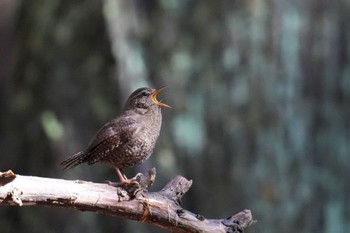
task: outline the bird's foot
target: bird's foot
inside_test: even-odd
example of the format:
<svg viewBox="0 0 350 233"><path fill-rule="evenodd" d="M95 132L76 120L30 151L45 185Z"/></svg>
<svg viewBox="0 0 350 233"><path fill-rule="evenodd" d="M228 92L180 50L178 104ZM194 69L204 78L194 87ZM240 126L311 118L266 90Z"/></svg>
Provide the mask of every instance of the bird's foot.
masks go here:
<svg viewBox="0 0 350 233"><path fill-rule="evenodd" d="M115 187L120 187L124 188L127 192L135 197L136 196L143 195L144 191L147 191L147 188L151 186L154 182L155 180L156 172L155 168L153 168L146 174L139 173L134 177L128 180L124 175L123 180L122 178L120 182L113 182L107 181L108 184Z"/></svg>
<svg viewBox="0 0 350 233"><path fill-rule="evenodd" d="M126 179L120 182L120 185L123 187L128 189L129 190L135 190L141 188L141 186L136 176L130 179Z"/></svg>
<svg viewBox="0 0 350 233"><path fill-rule="evenodd" d="M133 193L133 196L137 198L136 199L140 198L141 197L145 198L146 197L145 195L145 191L147 194L148 190L144 188L140 188L136 189Z"/></svg>
<svg viewBox="0 0 350 233"><path fill-rule="evenodd" d="M136 179L132 178L133 179L127 179L123 180L120 182L119 182L105 181L107 184L115 187L133 187L135 186L139 188L141 187L139 183Z"/></svg>

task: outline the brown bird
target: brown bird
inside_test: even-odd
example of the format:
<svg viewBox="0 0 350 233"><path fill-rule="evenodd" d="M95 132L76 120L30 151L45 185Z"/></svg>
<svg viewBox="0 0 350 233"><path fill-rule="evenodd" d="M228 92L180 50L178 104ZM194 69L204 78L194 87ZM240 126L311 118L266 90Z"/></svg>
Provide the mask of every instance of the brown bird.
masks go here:
<svg viewBox="0 0 350 233"><path fill-rule="evenodd" d="M122 184L138 183L135 180L126 178L121 171L121 169L137 165L149 158L152 153L161 128L162 118L161 107L171 107L157 100L157 96L165 87L160 88L156 90L150 88L144 87L136 90L130 95L125 104L121 115L107 123L99 130L94 138L89 145L86 150L77 153L59 164L64 169L71 168L80 164L85 163L90 165L99 162L104 162L114 167Z"/></svg>

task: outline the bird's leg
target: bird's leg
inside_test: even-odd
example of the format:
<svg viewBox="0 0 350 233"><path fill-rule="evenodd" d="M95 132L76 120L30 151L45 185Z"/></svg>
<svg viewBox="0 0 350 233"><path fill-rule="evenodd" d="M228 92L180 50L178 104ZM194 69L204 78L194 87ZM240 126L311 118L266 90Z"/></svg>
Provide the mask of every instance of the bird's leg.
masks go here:
<svg viewBox="0 0 350 233"><path fill-rule="evenodd" d="M125 183L126 182L126 178L122 173L119 168L115 167L116 172L121 183Z"/></svg>
<svg viewBox="0 0 350 233"><path fill-rule="evenodd" d="M139 185L139 182L134 178L130 179L126 179L126 178L122 173L119 168L115 167L116 172L120 181L122 185L127 184L125 185L131 184L135 184Z"/></svg>

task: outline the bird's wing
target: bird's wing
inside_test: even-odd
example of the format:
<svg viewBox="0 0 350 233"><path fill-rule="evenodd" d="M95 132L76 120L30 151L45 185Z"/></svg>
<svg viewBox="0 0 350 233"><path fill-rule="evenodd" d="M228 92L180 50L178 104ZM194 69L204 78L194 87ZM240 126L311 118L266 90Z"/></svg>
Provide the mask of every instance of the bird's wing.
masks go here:
<svg viewBox="0 0 350 233"><path fill-rule="evenodd" d="M127 135L132 135L137 129L135 126L135 120L127 118L118 118L104 125L97 133L94 139L90 144L85 152L87 155L87 160L88 164L92 164L100 161L112 151L129 141L129 136Z"/></svg>

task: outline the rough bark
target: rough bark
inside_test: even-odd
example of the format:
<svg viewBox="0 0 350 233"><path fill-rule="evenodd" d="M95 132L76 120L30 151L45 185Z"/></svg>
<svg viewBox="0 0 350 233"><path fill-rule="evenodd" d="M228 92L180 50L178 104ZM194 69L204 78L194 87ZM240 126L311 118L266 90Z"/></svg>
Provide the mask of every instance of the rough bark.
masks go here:
<svg viewBox="0 0 350 233"><path fill-rule="evenodd" d="M58 179L29 176L25 176L14 174L11 170L3 173L0 172L0 205L25 206L44 205L42 206L69 208L85 211L90 211L125 218L155 225L167 229L172 232L241 232L255 222L252 218L250 210L245 210L237 214L224 219L207 219L200 215L192 213L182 208L180 204L182 196L188 191L192 184L192 182L181 176L177 176L170 181L163 189L157 192L147 192L142 188L129 187L127 188L114 185L77 180L73 181ZM149 174L145 175L142 174L138 177L145 187L154 181L155 170L152 170Z"/></svg>

